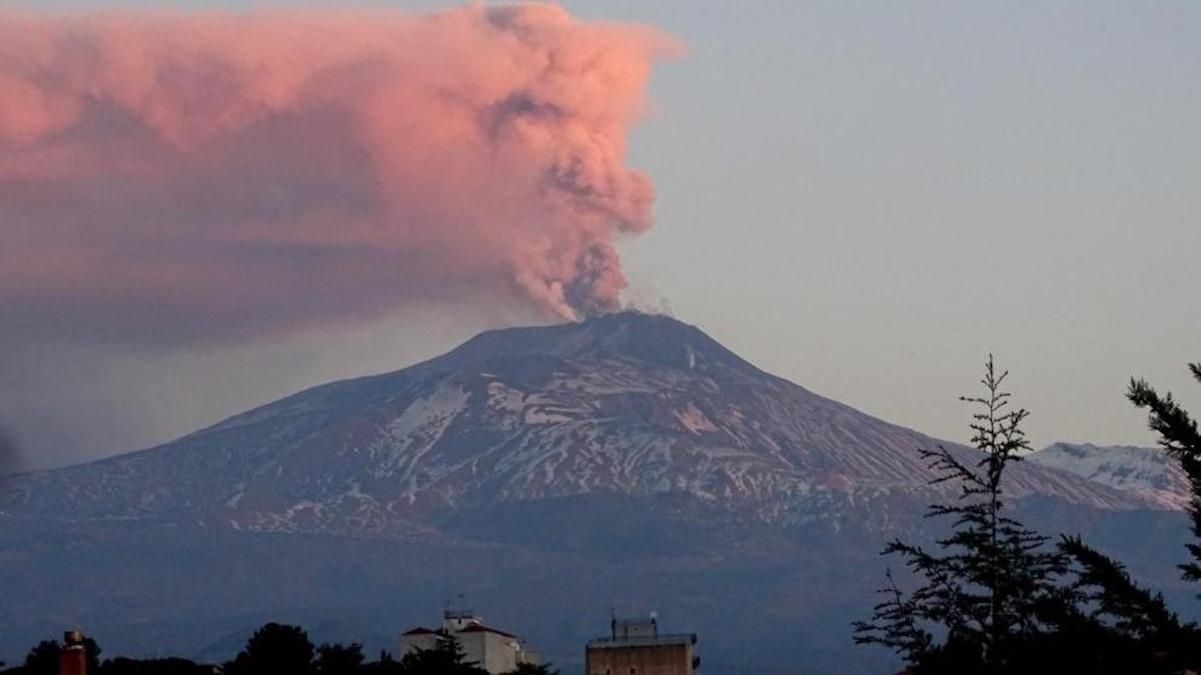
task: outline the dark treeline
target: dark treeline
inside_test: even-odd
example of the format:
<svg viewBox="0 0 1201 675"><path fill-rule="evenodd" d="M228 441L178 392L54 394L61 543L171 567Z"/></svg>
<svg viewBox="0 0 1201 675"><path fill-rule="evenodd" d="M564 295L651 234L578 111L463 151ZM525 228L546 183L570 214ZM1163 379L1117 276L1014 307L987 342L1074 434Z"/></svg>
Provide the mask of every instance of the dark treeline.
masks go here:
<svg viewBox="0 0 1201 675"><path fill-rule="evenodd" d="M435 649L415 652L396 659L387 651L381 652L376 660L368 662L359 643L314 645L303 628L269 622L257 630L234 660L223 664L200 664L181 658L146 659L116 658L101 660L102 648L89 637L86 642L89 675L211 675L218 670L228 675L486 675L487 671L468 661L460 645L452 637ZM22 665L2 671L4 675L58 675L62 645L53 639L39 643L31 650ZM509 675L559 675L548 665L522 664Z"/></svg>
<svg viewBox="0 0 1201 675"><path fill-rule="evenodd" d="M961 399L974 407L971 426L978 457L966 456L941 447L919 450L938 476L934 482L957 486L958 500L931 506L928 516L948 520L950 533L926 547L895 540L883 552L904 561L904 584L887 572L881 600L869 620L855 623L855 642L886 646L902 657L913 675L984 674L1176 675L1201 672L1201 628L1181 620L1166 604L1162 594L1137 584L1120 564L1073 535L1047 536L1019 522L1007 507L1002 481L1006 469L1031 449L1021 427L1029 412L1010 406L1010 393L1001 390L1007 373L997 371L991 357L986 364L983 395ZM1126 395L1134 405L1149 412L1149 423L1166 452L1183 467L1192 486L1190 510L1196 540L1183 545L1191 560L1180 566L1186 581L1201 581L1201 434L1195 421L1167 394L1161 395L1143 380L1132 380ZM1192 364L1191 372L1201 382L1201 364Z"/></svg>

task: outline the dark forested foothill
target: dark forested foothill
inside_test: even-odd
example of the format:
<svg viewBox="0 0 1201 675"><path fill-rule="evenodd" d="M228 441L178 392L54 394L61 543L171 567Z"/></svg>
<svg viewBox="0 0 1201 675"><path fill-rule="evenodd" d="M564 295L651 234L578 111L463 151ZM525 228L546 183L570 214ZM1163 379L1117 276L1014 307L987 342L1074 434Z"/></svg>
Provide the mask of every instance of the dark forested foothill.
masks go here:
<svg viewBox="0 0 1201 675"><path fill-rule="evenodd" d="M971 425L977 458L967 460L944 448L918 450L938 475L934 482L959 486L958 501L932 505L928 516L950 520L950 533L928 548L896 540L883 553L901 557L909 584L899 584L890 571L870 619L854 623L856 643L884 645L900 656L914 675L986 674L1177 675L1201 672L1201 628L1181 620L1158 592L1139 585L1120 564L1075 536L1060 535L1058 543L1017 521L1006 506L1002 480L1006 468L1030 450L1021 427L1028 411L1010 408L1010 394L1000 389L1007 373L998 373L990 356L986 365L983 396L962 399L976 406ZM1181 565L1185 580L1201 581L1201 438L1195 421L1167 394L1161 396L1143 380L1132 380L1127 396L1136 406L1149 409L1150 427L1160 435L1162 447L1184 468L1194 493L1190 509L1196 541L1184 545L1192 560ZM1201 363L1189 367L1201 381Z"/></svg>

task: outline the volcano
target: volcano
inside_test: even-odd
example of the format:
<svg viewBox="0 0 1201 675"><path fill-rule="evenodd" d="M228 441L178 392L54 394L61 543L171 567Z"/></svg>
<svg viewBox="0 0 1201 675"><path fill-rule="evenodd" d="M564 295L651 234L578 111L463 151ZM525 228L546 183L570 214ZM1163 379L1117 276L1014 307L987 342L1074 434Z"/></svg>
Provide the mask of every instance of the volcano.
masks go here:
<svg viewBox="0 0 1201 675"><path fill-rule="evenodd" d="M396 372L326 384L274 402L160 446L91 463L8 478L0 492L0 620L7 626L0 647L8 658L69 622L84 626L114 652L171 652L225 660L233 637L266 620L289 620L389 647L399 629L422 621L451 594L467 592L477 607L518 628L568 671L614 609L657 610L675 625L702 633L701 652L712 669L751 672L866 672L889 666L889 656L851 646L848 623L867 614L885 563L875 553L892 536L929 538L939 525L922 517L929 502L951 495L936 485L917 448L954 445L867 415L755 367L692 326L668 317L625 312L571 324L486 331L443 356ZM1174 578L1169 555L1184 540L1185 520L1156 496L1092 481L1064 466L1022 462L1011 471L1009 493L1022 513L1047 532L1083 532L1122 555L1148 577ZM785 638L764 644L760 632L766 627Z"/></svg>

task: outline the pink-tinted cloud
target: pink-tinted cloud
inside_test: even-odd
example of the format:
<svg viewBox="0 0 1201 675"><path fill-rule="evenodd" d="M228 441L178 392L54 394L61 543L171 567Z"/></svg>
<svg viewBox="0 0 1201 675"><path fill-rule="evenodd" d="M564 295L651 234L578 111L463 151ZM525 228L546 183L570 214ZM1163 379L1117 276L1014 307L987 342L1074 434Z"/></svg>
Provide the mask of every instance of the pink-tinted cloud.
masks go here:
<svg viewBox="0 0 1201 675"><path fill-rule="evenodd" d="M664 35L639 26L579 22L553 6L472 7L420 16L388 11L201 13L128 12L82 16L0 12L0 325L15 335L69 334L165 344L239 337L347 317L376 315L411 303L479 294L531 303L566 317L617 308L625 280L614 244L621 235L648 229L654 192L647 177L625 166L627 133L640 114L651 65L676 49Z"/></svg>

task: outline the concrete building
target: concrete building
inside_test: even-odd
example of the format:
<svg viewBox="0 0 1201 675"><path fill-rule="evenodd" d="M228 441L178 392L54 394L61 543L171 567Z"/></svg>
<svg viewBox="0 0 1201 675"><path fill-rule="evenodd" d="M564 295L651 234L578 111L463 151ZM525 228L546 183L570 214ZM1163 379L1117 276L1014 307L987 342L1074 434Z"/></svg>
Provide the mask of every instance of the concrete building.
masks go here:
<svg viewBox="0 0 1201 675"><path fill-rule="evenodd" d="M700 666L700 659L694 655L697 638L696 634L660 634L657 619L652 616L648 619L626 620L612 619L610 637L594 639L587 644L585 675L692 675Z"/></svg>
<svg viewBox="0 0 1201 675"><path fill-rule="evenodd" d="M520 637L485 625L482 619L469 610L446 610L441 627L437 629L418 627L405 632L401 637L399 652L402 656L414 652L436 649L452 638L458 642L464 652L466 661L478 665L492 675L499 675L516 669L520 663L539 664L539 654L526 646Z"/></svg>

